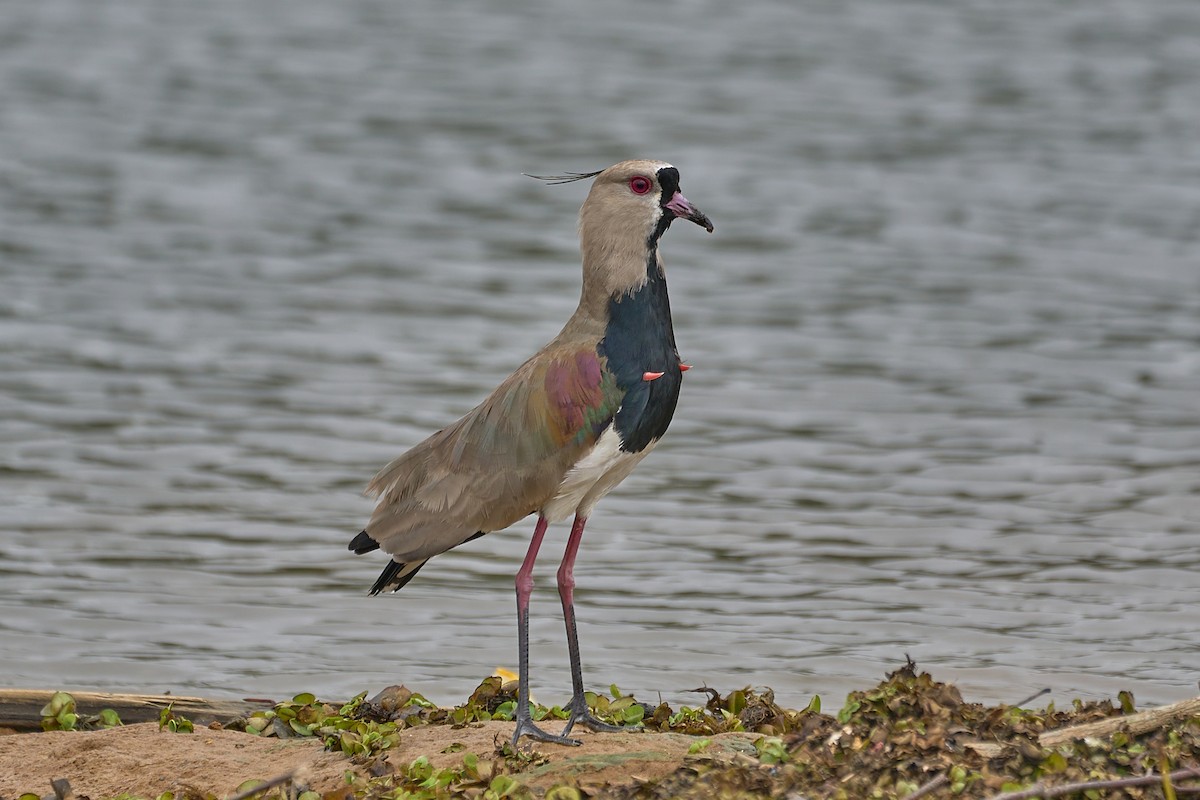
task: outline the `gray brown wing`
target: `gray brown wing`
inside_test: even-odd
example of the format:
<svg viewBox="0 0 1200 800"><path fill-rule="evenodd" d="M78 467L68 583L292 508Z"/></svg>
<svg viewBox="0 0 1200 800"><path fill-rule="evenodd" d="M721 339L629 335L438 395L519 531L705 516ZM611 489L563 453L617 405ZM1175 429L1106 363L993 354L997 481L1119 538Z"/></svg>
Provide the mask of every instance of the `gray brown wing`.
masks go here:
<svg viewBox="0 0 1200 800"><path fill-rule="evenodd" d="M477 533L503 529L537 510L553 496L567 470L590 448L619 406L620 397L614 381L593 347L564 345L550 346L525 364L466 416L419 444L383 468L368 485L367 493L380 499L365 532L398 561L419 561L449 550Z"/></svg>

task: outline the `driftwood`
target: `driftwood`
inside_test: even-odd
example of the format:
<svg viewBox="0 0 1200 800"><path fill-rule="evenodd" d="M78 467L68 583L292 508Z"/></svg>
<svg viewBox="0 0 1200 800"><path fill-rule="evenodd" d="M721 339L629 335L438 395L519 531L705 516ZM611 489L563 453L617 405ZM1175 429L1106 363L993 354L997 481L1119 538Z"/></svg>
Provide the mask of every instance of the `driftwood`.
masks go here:
<svg viewBox="0 0 1200 800"><path fill-rule="evenodd" d="M113 708L124 723L157 722L162 709L170 706L175 714L185 717L199 725L206 725L214 721L223 723L254 711L273 707L274 700L214 700L185 696L128 694L70 691L76 702L76 712L83 717L97 714L104 709ZM0 689L0 727L20 731L41 731L41 712L55 692L46 690Z"/></svg>
<svg viewBox="0 0 1200 800"><path fill-rule="evenodd" d="M1099 780L1057 785L1047 785L1039 782L1025 789L993 795L989 800L1031 800L1038 797L1044 800L1065 795L1105 789L1126 788L1158 784L1169 785L1188 778L1200 777L1200 770L1188 767L1169 773L1155 773L1127 778L1108 780ZM1197 787L1174 787L1175 792L1193 792Z"/></svg>
<svg viewBox="0 0 1200 800"><path fill-rule="evenodd" d="M1046 747L1053 747L1074 739L1089 738L1101 738L1122 730L1135 735L1156 729L1176 720L1200 715L1200 696L1125 716L1110 718L1061 729L1042 732L1039 737L1039 743Z"/></svg>
<svg viewBox="0 0 1200 800"><path fill-rule="evenodd" d="M1124 731L1132 735L1138 735L1158 728L1177 720L1200 716L1200 696L1125 716L1108 718L1065 728L1043 731L1038 737L1039 745L1050 748L1078 739L1107 737L1119 731ZM988 758L999 756L1004 746L999 742L969 742L964 745Z"/></svg>

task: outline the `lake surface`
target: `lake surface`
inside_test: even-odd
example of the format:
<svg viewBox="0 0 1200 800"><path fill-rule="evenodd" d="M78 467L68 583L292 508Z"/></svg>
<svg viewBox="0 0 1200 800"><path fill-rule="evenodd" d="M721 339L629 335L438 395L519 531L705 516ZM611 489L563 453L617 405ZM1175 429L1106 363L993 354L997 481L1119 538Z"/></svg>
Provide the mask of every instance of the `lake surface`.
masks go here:
<svg viewBox="0 0 1200 800"><path fill-rule="evenodd" d="M669 436L591 519L576 574L583 655L588 683L696 705L695 687L772 686L787 705L821 694L830 708L911 657L975 701L1012 703L1046 686L1058 701L1132 690L1142 704L1195 695L1200 630L1200 6L1190 0L1072 2L634 2L201 2L45 0L8 7L0 25L0 685L277 697L308 690L335 699L401 682L441 703L458 702L496 666L516 666L513 576L532 529L532 519L436 559L399 595L365 597L384 560L345 551L373 507L360 490L385 462L466 411L559 329L579 298L575 215L586 185L544 186L520 174L594 170L630 156L666 159L680 168L684 193L715 220L716 234L679 224L664 238L679 349L692 365ZM567 529L557 526L544 547L532 613L533 693L546 703L566 700L570 677L553 576Z"/></svg>

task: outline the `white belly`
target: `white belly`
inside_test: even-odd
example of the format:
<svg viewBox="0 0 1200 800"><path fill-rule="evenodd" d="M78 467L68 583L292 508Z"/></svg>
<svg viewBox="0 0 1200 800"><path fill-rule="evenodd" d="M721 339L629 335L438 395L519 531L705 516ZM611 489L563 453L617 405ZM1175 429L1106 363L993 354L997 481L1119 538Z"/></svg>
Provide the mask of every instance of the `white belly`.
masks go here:
<svg viewBox="0 0 1200 800"><path fill-rule="evenodd" d="M629 475L636 466L657 445L657 439L636 454L620 451L621 440L614 426L610 424L601 435L593 448L568 471L552 500L541 509L542 515L550 522L557 522L575 514L585 517L589 516L596 503Z"/></svg>

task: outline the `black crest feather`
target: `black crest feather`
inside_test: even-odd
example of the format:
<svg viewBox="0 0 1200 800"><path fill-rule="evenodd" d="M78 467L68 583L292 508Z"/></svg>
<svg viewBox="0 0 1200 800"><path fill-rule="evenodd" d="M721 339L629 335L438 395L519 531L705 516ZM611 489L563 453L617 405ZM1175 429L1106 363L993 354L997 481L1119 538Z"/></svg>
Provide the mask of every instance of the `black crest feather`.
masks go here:
<svg viewBox="0 0 1200 800"><path fill-rule="evenodd" d="M549 185L558 185L593 178L599 175L603 170L586 173L570 172L559 175L544 176L534 175L527 173L521 173L528 177L545 182Z"/></svg>

